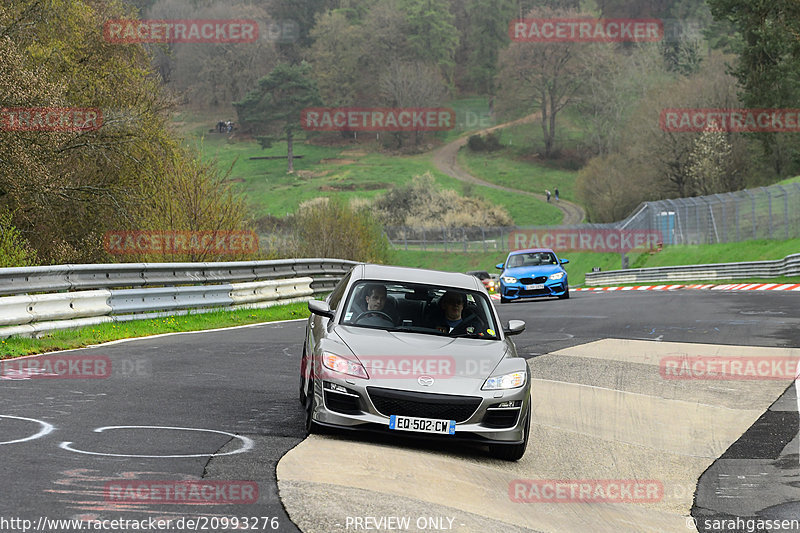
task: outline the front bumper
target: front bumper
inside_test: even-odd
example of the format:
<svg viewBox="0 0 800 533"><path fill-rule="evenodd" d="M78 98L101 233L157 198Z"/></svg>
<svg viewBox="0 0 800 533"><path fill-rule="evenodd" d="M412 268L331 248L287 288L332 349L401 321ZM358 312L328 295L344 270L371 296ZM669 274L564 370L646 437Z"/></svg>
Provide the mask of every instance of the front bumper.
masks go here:
<svg viewBox="0 0 800 533"><path fill-rule="evenodd" d="M314 381L314 392L316 399L313 420L324 426L382 432L409 437L434 438L475 442L517 444L523 442L527 411L530 400L530 382L521 388L502 391L483 391L462 395L428 393L369 385L369 380L345 380L329 377ZM389 430L389 415L400 415L442 419L456 421L455 435L445 435ZM499 404L513 402L511 407L500 407Z"/></svg>
<svg viewBox="0 0 800 533"><path fill-rule="evenodd" d="M543 297L555 297L564 295L568 290L568 282L566 278L558 280L547 280L544 284L544 288L540 289L526 289L526 285L518 282L509 284L501 281L500 289L500 293L502 297L508 300L513 300Z"/></svg>

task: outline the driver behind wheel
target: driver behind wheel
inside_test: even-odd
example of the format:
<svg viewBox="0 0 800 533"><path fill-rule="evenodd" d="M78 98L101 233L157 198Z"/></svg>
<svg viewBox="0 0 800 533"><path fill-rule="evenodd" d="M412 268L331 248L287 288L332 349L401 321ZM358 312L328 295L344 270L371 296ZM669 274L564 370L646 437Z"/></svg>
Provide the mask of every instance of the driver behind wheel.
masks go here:
<svg viewBox="0 0 800 533"><path fill-rule="evenodd" d="M381 284L370 284L366 286L364 291L367 310L374 311L383 311L387 300L387 290L385 286Z"/></svg>
<svg viewBox="0 0 800 533"><path fill-rule="evenodd" d="M378 283L371 283L364 286L363 296L366 309L355 318L360 323L371 323L376 322L377 325L388 317L392 323L396 323L397 315L396 303L393 298L387 295L387 290L385 285Z"/></svg>

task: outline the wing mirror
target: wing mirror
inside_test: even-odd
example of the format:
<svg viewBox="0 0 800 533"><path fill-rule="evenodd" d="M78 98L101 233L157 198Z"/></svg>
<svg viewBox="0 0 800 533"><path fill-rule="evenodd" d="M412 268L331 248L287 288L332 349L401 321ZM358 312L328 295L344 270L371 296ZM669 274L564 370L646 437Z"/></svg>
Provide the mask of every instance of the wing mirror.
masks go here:
<svg viewBox="0 0 800 533"><path fill-rule="evenodd" d="M525 329L526 325L524 321L520 320L509 320L506 327L504 329L504 335L516 335L522 333Z"/></svg>
<svg viewBox="0 0 800 533"><path fill-rule="evenodd" d="M498 269L503 270L504 266L504 263L499 263L495 265L495 268Z"/></svg>
<svg viewBox="0 0 800 533"><path fill-rule="evenodd" d="M309 300L308 303L308 310L314 314L330 318L334 318L334 312L330 308L328 303L324 301L316 300Z"/></svg>
<svg viewBox="0 0 800 533"><path fill-rule="evenodd" d="M568 259L560 259L560 263L562 264L566 264L570 262L569 261Z"/></svg>

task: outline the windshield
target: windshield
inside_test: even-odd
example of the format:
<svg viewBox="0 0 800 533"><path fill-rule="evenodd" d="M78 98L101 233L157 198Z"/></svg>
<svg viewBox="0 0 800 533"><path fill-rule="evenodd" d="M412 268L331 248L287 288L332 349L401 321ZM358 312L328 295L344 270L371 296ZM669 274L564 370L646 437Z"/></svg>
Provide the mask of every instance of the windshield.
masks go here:
<svg viewBox="0 0 800 533"><path fill-rule="evenodd" d="M507 267L510 268L528 266L557 265L558 262L554 254L550 252L534 252L528 253L517 254L510 256L507 263Z"/></svg>
<svg viewBox="0 0 800 533"><path fill-rule="evenodd" d="M365 281L357 283L351 290L340 322L345 325L394 331L406 331L436 335L459 336L495 340L499 338L497 328L488 299L481 293L468 290L398 282Z"/></svg>

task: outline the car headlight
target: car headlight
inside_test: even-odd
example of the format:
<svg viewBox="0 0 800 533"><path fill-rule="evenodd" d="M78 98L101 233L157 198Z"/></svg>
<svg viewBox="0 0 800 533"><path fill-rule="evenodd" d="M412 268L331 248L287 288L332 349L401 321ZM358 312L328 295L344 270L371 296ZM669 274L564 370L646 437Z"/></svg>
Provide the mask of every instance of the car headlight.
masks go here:
<svg viewBox="0 0 800 533"><path fill-rule="evenodd" d="M558 280L563 278L565 274L564 272L559 272L549 276L549 279L552 280Z"/></svg>
<svg viewBox="0 0 800 533"><path fill-rule="evenodd" d="M368 380L368 376L363 366L359 363L328 352L323 352L322 357L323 366L335 372L341 373L363 378Z"/></svg>
<svg viewBox="0 0 800 533"><path fill-rule="evenodd" d="M517 281L517 279L513 277L509 276L503 276L502 279L505 283L516 283Z"/></svg>
<svg viewBox="0 0 800 533"><path fill-rule="evenodd" d="M514 372L505 375L488 378L484 384L481 390L490 390L511 389L523 386L526 382L526 372Z"/></svg>

